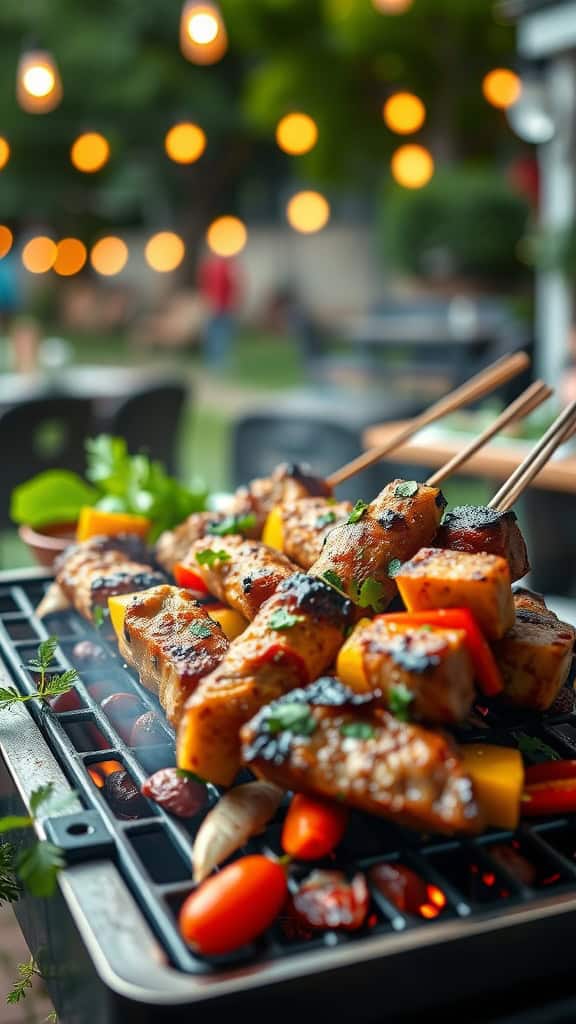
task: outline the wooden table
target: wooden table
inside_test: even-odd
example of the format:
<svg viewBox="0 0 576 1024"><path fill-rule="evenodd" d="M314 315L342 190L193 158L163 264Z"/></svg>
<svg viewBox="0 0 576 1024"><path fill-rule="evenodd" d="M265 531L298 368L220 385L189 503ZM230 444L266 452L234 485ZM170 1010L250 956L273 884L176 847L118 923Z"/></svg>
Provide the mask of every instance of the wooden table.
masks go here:
<svg viewBox="0 0 576 1024"><path fill-rule="evenodd" d="M396 462L439 468L468 443L469 436L447 433L429 438L417 435L411 440L403 444L385 457L385 461ZM462 475L501 480L506 479L527 454L526 442L516 446L512 440L509 444L489 444L473 456L460 471ZM535 479L532 486L565 493L576 494L576 455L551 460ZM386 444L400 428L405 427L406 421L396 421L370 427L363 433L363 443L366 448L380 447Z"/></svg>

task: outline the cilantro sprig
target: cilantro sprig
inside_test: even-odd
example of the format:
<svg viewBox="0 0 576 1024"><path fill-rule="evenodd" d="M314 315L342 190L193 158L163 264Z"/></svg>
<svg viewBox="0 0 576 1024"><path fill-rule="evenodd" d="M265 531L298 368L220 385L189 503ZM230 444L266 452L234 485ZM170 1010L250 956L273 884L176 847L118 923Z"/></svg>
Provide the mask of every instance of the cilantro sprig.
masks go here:
<svg viewBox="0 0 576 1024"><path fill-rule="evenodd" d="M0 708L10 708L19 703L25 703L32 700L45 700L66 693L74 686L78 679L78 672L74 669L69 669L59 675L49 677L48 672L54 658L58 641L56 637L51 636L39 644L36 657L30 660L26 667L33 672L39 674L39 680L37 688L33 693L22 695L12 686L0 687Z"/></svg>
<svg viewBox="0 0 576 1024"><path fill-rule="evenodd" d="M394 489L394 496L408 498L415 496L419 488L418 481L412 480L410 481L403 481Z"/></svg>
<svg viewBox="0 0 576 1024"><path fill-rule="evenodd" d="M283 731L288 731L296 735L309 736L316 730L316 723L308 704L296 702L288 702L273 709L266 718L266 730L273 735Z"/></svg>
<svg viewBox="0 0 576 1024"><path fill-rule="evenodd" d="M201 640L210 638L212 635L212 628L210 624L202 621L195 621L190 624L189 629L190 634L195 638Z"/></svg>
<svg viewBox="0 0 576 1024"><path fill-rule="evenodd" d="M376 612L384 611L388 603L385 596L384 586L380 581L373 577L369 577L359 584L354 580L351 586L351 596L354 603L362 608L371 608Z"/></svg>
<svg viewBox="0 0 576 1024"><path fill-rule="evenodd" d="M288 630L299 623L304 621L303 616L296 615L283 608L277 608L271 615L268 621L269 628L280 631Z"/></svg>
<svg viewBox="0 0 576 1024"><path fill-rule="evenodd" d="M196 553L196 560L199 565L203 566L207 566L210 568L218 562L230 561L231 557L229 553L224 550L216 550L208 548Z"/></svg>
<svg viewBox="0 0 576 1024"><path fill-rule="evenodd" d="M217 536L223 536L239 534L241 535L256 527L257 523L255 513L248 513L243 515L228 515L219 522L214 522L209 524L206 531L207 534Z"/></svg>
<svg viewBox="0 0 576 1024"><path fill-rule="evenodd" d="M368 504L360 500L358 500L348 518L347 523L349 524L353 524L359 521L364 515L369 506Z"/></svg>
<svg viewBox="0 0 576 1024"><path fill-rule="evenodd" d="M348 738L361 739L368 739L372 738L376 735L376 731L372 725L367 722L357 721L355 722L346 722L341 725L340 730L341 735Z"/></svg>
<svg viewBox="0 0 576 1024"><path fill-rule="evenodd" d="M392 684L389 693L389 710L395 717L401 721L406 722L410 721L410 709L414 699L414 694L402 683Z"/></svg>
<svg viewBox="0 0 576 1024"><path fill-rule="evenodd" d="M336 514L333 510L329 510L317 516L315 522L315 526L317 529L321 529L335 522L337 518Z"/></svg>

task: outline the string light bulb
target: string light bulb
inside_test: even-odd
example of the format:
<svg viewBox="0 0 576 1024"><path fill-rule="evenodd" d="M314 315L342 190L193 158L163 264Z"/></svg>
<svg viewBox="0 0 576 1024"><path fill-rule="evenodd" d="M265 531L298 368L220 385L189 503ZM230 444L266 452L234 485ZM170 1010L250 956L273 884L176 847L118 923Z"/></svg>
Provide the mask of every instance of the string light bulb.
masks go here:
<svg viewBox="0 0 576 1024"><path fill-rule="evenodd" d="M413 144L408 144L398 148L393 154L391 162L391 173L398 184L405 188L419 189L428 184L432 177L435 169L434 160L429 150L422 146Z"/></svg>
<svg viewBox="0 0 576 1024"><path fill-rule="evenodd" d="M94 173L102 169L108 161L110 154L110 146L106 138L98 132L86 132L77 137L71 147L70 158L73 165L76 169L84 173Z"/></svg>
<svg viewBox="0 0 576 1024"><path fill-rule="evenodd" d="M517 102L522 92L522 85L520 77L511 69L503 68L496 68L487 73L484 77L482 84L482 91L487 102L498 109L507 109Z"/></svg>
<svg viewBox="0 0 576 1024"><path fill-rule="evenodd" d="M220 10L216 3L210 2L198 2L198 0L186 0L182 10L180 22L180 47L183 55L192 62L201 65L208 65L216 63L225 55L228 47L228 39L225 24Z"/></svg>
<svg viewBox="0 0 576 1024"><path fill-rule="evenodd" d="M287 205L286 214L288 222L293 229L300 233L307 234L317 233L325 227L330 217L330 206L327 200L321 193L314 191L302 191L292 196Z"/></svg>
<svg viewBox="0 0 576 1024"><path fill-rule="evenodd" d="M185 253L185 246L183 240L178 234L168 231L164 231L153 235L148 241L145 247L145 260L153 270L164 273L173 271L182 263Z"/></svg>
<svg viewBox="0 0 576 1024"><path fill-rule="evenodd" d="M54 271L59 275L65 277L73 276L81 271L87 261L87 249L83 242L79 239L72 237L62 239L58 242L56 256L53 267Z"/></svg>
<svg viewBox="0 0 576 1024"><path fill-rule="evenodd" d="M95 271L103 276L114 276L122 271L128 261L128 249L126 244L121 238L114 236L106 236L97 241L90 252L90 262Z"/></svg>
<svg viewBox="0 0 576 1024"><path fill-rule="evenodd" d="M221 216L212 222L206 233L206 243L213 253L222 257L230 257L238 254L245 247L247 240L247 230L245 225L239 218L232 216Z"/></svg>
<svg viewBox="0 0 576 1024"><path fill-rule="evenodd" d="M422 100L414 94L407 92L399 92L389 97L383 107L383 118L388 128L398 134L411 134L418 131L424 123L426 116L426 109Z"/></svg>
<svg viewBox="0 0 576 1024"><path fill-rule="evenodd" d="M13 234L10 228L5 225L0 225L0 260L6 256L12 247L13 243Z"/></svg>
<svg viewBox="0 0 576 1024"><path fill-rule="evenodd" d="M56 62L52 54L45 50L26 51L19 60L17 75L17 100L22 109L28 113L42 114L54 110L62 100L62 83Z"/></svg>
<svg viewBox="0 0 576 1024"><path fill-rule="evenodd" d="M316 144L318 137L318 128L316 122L308 114L297 112L292 112L281 118L276 127L276 140L279 147L285 152L291 155L302 155L312 150Z"/></svg>
<svg viewBox="0 0 576 1024"><path fill-rule="evenodd" d="M36 236L28 241L22 252L22 262L26 270L31 273L38 274L46 273L53 267L57 254L57 247L54 241L50 238L46 236Z"/></svg>
<svg viewBox="0 0 576 1024"><path fill-rule="evenodd" d="M373 6L379 13L396 15L405 13L410 9L413 3L413 0L372 0Z"/></svg>
<svg viewBox="0 0 576 1024"><path fill-rule="evenodd" d="M181 122L171 127L166 134L164 144L166 153L170 159L177 163L184 164L191 164L200 159L206 149L207 141L205 133L199 126L191 122Z"/></svg>
<svg viewBox="0 0 576 1024"><path fill-rule="evenodd" d="M10 146L8 142L4 137L0 136L0 170L2 170L7 164L9 160L11 151Z"/></svg>

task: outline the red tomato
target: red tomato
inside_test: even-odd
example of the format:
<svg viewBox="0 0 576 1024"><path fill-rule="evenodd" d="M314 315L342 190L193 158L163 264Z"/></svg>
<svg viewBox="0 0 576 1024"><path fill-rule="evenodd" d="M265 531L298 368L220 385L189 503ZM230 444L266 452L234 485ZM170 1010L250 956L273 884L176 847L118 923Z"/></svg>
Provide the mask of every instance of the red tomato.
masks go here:
<svg viewBox="0 0 576 1024"><path fill-rule="evenodd" d="M340 842L346 829L348 818L348 809L342 806L319 798L296 794L292 800L284 824L282 835L282 846L285 852L291 856L304 860L319 859L328 855Z"/></svg>

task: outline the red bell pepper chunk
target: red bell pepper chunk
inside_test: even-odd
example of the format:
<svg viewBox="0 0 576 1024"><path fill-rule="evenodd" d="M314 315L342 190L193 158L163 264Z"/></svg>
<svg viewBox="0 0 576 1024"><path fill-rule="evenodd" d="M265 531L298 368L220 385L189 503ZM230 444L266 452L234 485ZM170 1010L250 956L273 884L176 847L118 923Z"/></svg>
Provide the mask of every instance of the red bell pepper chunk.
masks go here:
<svg viewBox="0 0 576 1024"><path fill-rule="evenodd" d="M553 760L546 762L537 764L530 766L525 769L525 780L526 786L528 786L560 780L576 779L576 760Z"/></svg>
<svg viewBox="0 0 576 1024"><path fill-rule="evenodd" d="M176 584L181 587L192 590L205 595L209 593L208 589L202 577L192 568L182 563L176 563L173 568L173 573Z"/></svg>
<svg viewBox="0 0 576 1024"><path fill-rule="evenodd" d="M493 654L475 619L468 608L451 608L387 614L379 617L390 623L396 623L408 626L417 626L428 625L443 628L451 628L464 630L466 634L466 642L473 664L475 674L481 690L487 696L495 696L502 692L503 688L502 676Z"/></svg>
<svg viewBox="0 0 576 1024"><path fill-rule="evenodd" d="M521 810L522 815L531 817L571 813L576 812L576 778L565 778L527 786L522 797Z"/></svg>

